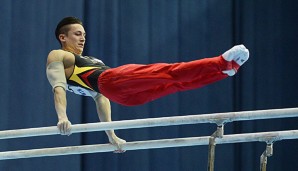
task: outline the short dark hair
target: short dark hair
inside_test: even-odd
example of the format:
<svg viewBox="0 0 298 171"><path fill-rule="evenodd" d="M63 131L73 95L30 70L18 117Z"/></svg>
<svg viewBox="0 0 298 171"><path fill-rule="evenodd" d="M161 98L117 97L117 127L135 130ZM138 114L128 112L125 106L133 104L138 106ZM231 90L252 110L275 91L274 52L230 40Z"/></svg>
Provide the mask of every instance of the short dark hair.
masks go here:
<svg viewBox="0 0 298 171"><path fill-rule="evenodd" d="M56 38L60 44L61 46L61 43L59 39L59 35L62 34L67 34L70 28L66 25L74 24L78 24L83 25L81 20L75 17L66 17L62 19L58 24L56 28L55 33Z"/></svg>

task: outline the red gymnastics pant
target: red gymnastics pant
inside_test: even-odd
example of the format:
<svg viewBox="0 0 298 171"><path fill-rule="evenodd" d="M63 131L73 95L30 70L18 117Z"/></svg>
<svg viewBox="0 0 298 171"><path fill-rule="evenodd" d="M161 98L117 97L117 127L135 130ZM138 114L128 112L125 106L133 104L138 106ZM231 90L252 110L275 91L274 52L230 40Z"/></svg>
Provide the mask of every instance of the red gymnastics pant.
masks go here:
<svg viewBox="0 0 298 171"><path fill-rule="evenodd" d="M180 91L184 91L199 88L223 79L227 77L227 75L222 73L223 70L228 70L232 69L232 62L225 61L222 56L217 56L219 57L207 58L188 62L174 63L173 64L161 63L151 64L147 65L131 64L124 65L116 68L112 68L105 71L99 76L98 83L99 89L102 94L111 100L122 105L131 106L140 105L164 96Z"/></svg>

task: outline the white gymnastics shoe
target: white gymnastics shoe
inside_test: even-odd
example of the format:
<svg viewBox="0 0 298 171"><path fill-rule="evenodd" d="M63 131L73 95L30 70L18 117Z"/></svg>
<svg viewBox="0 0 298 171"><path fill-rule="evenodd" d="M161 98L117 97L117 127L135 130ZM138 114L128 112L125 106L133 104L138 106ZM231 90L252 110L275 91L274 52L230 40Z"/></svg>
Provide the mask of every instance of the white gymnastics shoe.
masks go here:
<svg viewBox="0 0 298 171"><path fill-rule="evenodd" d="M243 45L236 45L227 51L222 55L225 60L228 61L232 61L232 65L233 69L229 70L222 71L223 73L228 75L231 76L235 75L241 65L243 65L249 58L249 50Z"/></svg>

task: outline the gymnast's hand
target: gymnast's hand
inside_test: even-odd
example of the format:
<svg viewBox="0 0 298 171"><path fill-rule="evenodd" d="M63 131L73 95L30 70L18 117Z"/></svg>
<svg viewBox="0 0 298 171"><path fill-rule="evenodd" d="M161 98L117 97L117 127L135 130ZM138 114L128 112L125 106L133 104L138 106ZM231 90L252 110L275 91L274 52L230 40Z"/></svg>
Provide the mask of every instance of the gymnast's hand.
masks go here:
<svg viewBox="0 0 298 171"><path fill-rule="evenodd" d="M64 120L59 120L59 123L58 121L57 126L61 135L68 135L68 137L71 133L71 122L67 119L62 119Z"/></svg>
<svg viewBox="0 0 298 171"><path fill-rule="evenodd" d="M109 142L113 145L117 147L117 150L114 151L114 153L125 153L123 152L127 151L122 149L122 145L126 143L126 141L120 138L115 135L111 137L109 137Z"/></svg>

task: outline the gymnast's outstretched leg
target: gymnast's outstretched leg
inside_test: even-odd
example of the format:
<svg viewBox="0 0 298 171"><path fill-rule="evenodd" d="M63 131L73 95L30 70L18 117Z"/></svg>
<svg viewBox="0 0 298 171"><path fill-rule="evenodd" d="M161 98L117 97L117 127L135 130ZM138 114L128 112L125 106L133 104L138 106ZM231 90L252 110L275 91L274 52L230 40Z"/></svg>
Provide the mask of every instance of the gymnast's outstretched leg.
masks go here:
<svg viewBox="0 0 298 171"><path fill-rule="evenodd" d="M229 76L233 76L238 70L240 66L248 60L249 54L248 50L242 45L238 45L229 50L222 55L217 57L209 58L187 62L183 62L171 64L163 63L158 63L147 65L131 64L125 65L115 68L109 69L102 73L99 79L99 88L102 93L111 100L118 103L129 106L138 105L151 101L166 95L180 91L184 91L202 87L223 79Z"/></svg>

